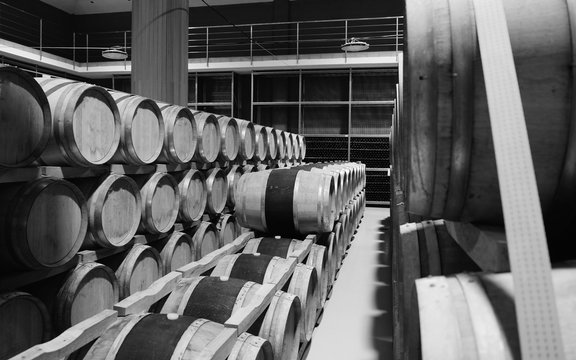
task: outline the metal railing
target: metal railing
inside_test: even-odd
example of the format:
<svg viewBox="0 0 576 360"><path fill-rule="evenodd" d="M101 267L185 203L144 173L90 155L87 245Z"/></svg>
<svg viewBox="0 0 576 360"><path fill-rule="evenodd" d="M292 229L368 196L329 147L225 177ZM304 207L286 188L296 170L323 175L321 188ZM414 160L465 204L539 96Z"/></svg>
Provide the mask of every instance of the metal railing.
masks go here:
<svg viewBox="0 0 576 360"><path fill-rule="evenodd" d="M366 18L249 24L194 27L188 27L188 57L209 63L212 58L239 57L252 61L263 57L300 59L313 54L339 53L345 60L348 54L339 48L352 37L370 44L369 51L382 51L397 52L403 50L403 36L404 20L402 16ZM115 45L124 47L130 57L131 41L131 31L117 31L86 33L73 32L64 24L57 24L0 1L0 37L39 50L40 59L45 51L81 63L100 62L106 60L101 56L101 51Z"/></svg>

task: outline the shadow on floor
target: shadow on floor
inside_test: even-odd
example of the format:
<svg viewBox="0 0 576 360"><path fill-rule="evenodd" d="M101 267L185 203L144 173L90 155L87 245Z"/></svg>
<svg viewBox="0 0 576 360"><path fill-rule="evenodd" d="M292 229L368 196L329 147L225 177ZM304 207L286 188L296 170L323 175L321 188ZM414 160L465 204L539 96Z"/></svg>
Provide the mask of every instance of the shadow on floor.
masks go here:
<svg viewBox="0 0 576 360"><path fill-rule="evenodd" d="M389 230L390 218L386 218L381 221L382 226L380 227L378 236L379 242L378 246L379 250L377 269L377 277L378 285L375 294L375 299L376 307L380 314L372 318L372 339L374 348L378 353L378 360L391 360L393 357L393 332L392 303L391 254L391 239Z"/></svg>

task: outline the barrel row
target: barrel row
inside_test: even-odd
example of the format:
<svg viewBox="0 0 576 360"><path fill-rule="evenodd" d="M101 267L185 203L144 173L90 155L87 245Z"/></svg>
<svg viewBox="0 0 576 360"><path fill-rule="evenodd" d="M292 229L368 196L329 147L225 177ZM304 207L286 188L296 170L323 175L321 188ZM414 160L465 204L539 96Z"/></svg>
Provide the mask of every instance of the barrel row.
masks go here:
<svg viewBox="0 0 576 360"><path fill-rule="evenodd" d="M235 208L238 221L241 226L269 234L291 237L304 234L331 232L335 222L350 200L360 193L365 185L365 168L363 164L355 163L336 163L332 164L323 164L307 165L248 173L238 179L235 191Z"/></svg>
<svg viewBox="0 0 576 360"><path fill-rule="evenodd" d="M26 289L41 298L42 302L26 293L13 293L3 296L8 297L17 294L33 299L35 305L45 312L46 308L59 311L52 322L48 315L43 318L45 330L49 332L51 321L56 327L57 333L105 308L109 308L123 296L122 290L134 292L147 288L157 273L162 273L157 258L158 251L143 245L136 245L118 266L115 259L105 259L108 266L97 263L87 263L78 267L60 281L64 283L58 291L56 305L45 299L51 291L58 288L53 283ZM212 272L212 277L202 277L181 280L169 297L153 310L166 313L171 320L190 316L222 324L241 306L249 302L262 284L267 283L278 276L279 266L284 260L279 257L257 253L248 255L250 243L245 248L246 254L229 255L223 258ZM326 267L325 246L314 245L304 262L298 266L285 288L288 293L278 292L267 310L251 329L250 333L259 335L269 341L275 359L296 359L301 335L308 339L312 332L302 333L301 313L306 312L314 315L307 318L312 319L312 330L315 323L316 311L320 305L318 274L324 274ZM112 342L122 341L118 332L130 317L121 319L99 338L87 353L86 358L101 358L103 351L113 351ZM10 334L7 343L11 344L10 350L18 349L15 353L50 337L49 333L44 333L41 338L19 337ZM184 247L186 234L176 233L160 247L165 252ZM19 318L18 329L31 325L36 329L43 329L34 317L37 313L30 312L30 317ZM11 308L17 315L23 304L13 303ZM9 313L0 311L0 319L9 318ZM156 327L149 323L143 331L149 332ZM0 301L0 310L10 309L2 307ZM164 327L173 325L169 321ZM123 285L121 281L131 281ZM180 265L173 260L174 266Z"/></svg>
<svg viewBox="0 0 576 360"><path fill-rule="evenodd" d="M281 159L300 160L305 157L306 149L305 140L303 136L272 128L256 125L244 120L192 110L185 107L160 102L136 95L106 89L93 85L60 78L33 78L25 72L14 67L2 66L0 70L3 98L0 104L0 115L6 120L0 139L0 167L21 167L33 164L42 165L87 167L111 163L144 165L156 162L183 164L193 161L207 163L218 161Z"/></svg>

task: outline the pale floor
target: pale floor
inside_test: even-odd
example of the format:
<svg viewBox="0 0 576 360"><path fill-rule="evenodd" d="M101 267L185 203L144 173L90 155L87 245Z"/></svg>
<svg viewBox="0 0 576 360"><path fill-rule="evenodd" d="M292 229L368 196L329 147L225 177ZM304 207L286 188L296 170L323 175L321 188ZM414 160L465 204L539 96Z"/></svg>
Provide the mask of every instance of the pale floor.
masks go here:
<svg viewBox="0 0 576 360"><path fill-rule="evenodd" d="M341 268L330 299L326 303L322 320L315 330L306 360L392 360L392 325L391 257L389 240L384 236L385 229L383 220L389 217L389 209L367 207L364 216Z"/></svg>

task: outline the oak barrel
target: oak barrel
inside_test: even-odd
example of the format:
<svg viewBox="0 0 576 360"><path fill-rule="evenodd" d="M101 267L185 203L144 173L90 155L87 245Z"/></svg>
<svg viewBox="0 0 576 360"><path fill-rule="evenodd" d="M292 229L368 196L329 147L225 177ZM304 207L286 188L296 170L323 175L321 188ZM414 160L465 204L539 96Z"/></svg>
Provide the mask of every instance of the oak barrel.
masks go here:
<svg viewBox="0 0 576 360"><path fill-rule="evenodd" d="M288 286L287 292L296 295L300 300L302 318L300 332L301 342L310 341L315 327L317 310L319 306L320 296L318 275L314 266L299 263L296 267Z"/></svg>
<svg viewBox="0 0 576 360"><path fill-rule="evenodd" d="M44 177L27 183L11 183L3 184L0 188L0 269L39 269L57 267L70 261L80 248L86 235L88 224L88 213L85 198L80 190L71 183L65 180L48 177Z"/></svg>
<svg viewBox="0 0 576 360"><path fill-rule="evenodd" d="M301 159L300 138L298 134L290 133L290 136L293 149L293 154L292 158L293 160L297 160Z"/></svg>
<svg viewBox="0 0 576 360"><path fill-rule="evenodd" d="M132 239L136 232L140 223L142 202L139 188L135 181L124 175L111 174L100 178L79 178L70 180L79 188L87 199L88 217L88 230L82 248L91 249L100 247L113 248L125 245Z"/></svg>
<svg viewBox="0 0 576 360"><path fill-rule="evenodd" d="M141 175L131 175L140 188L142 203L141 221L139 231L145 231L153 234L166 233L172 228L177 218L179 211L180 194L179 190L178 183L170 174L158 172L153 174Z"/></svg>
<svg viewBox="0 0 576 360"><path fill-rule="evenodd" d="M318 304L317 306L318 310L322 309L327 298L329 277L331 277L331 265L329 257L328 248L325 246L318 244L313 244L310 252L306 259L305 264L315 268L318 280Z"/></svg>
<svg viewBox="0 0 576 360"><path fill-rule="evenodd" d="M511 273L495 274L463 274L445 277L429 277L416 280L416 295L412 310L418 309L418 317L413 317L409 325L411 330L410 359L461 359L473 357L480 360L497 359L521 359L514 296L513 280ZM552 280L555 291L556 306L559 314L559 322L564 348L564 358L571 359L576 358L576 344L573 340L575 333L574 319L576 318L575 294L576 290L576 270L572 267L553 269ZM443 331L438 331L438 326L441 321Z"/></svg>
<svg viewBox="0 0 576 360"><path fill-rule="evenodd" d="M332 230L335 216L335 189L333 177L324 174L301 171L297 169L281 169L277 170L270 170L247 174L241 177L238 183L236 201L236 216L240 225L267 233L273 233L284 236L292 236L296 233L302 234L328 232Z"/></svg>
<svg viewBox="0 0 576 360"><path fill-rule="evenodd" d="M236 159L239 153L240 147L240 136L239 127L236 119L230 117L217 115L220 128L221 146L220 153L218 158L222 161L232 161Z"/></svg>
<svg viewBox="0 0 576 360"><path fill-rule="evenodd" d="M141 244L135 244L127 253L123 253L124 258L120 265L114 270L119 283L119 294L121 300L139 291L147 289L153 282L164 275L162 260L158 251L150 246Z"/></svg>
<svg viewBox="0 0 576 360"><path fill-rule="evenodd" d="M204 221L183 231L192 237L192 246L193 260L199 260L208 254L220 248L221 246L221 239L215 225L209 222Z"/></svg>
<svg viewBox="0 0 576 360"><path fill-rule="evenodd" d="M180 360L200 358L202 351L225 329L224 325L203 319L173 314L155 314L146 313L118 318L95 342L85 356L84 360L117 359L133 359L152 360L165 359Z"/></svg>
<svg viewBox="0 0 576 360"><path fill-rule="evenodd" d="M269 341L258 336L252 335L248 333L242 333L238 338L227 360L273 360L273 351Z"/></svg>
<svg viewBox="0 0 576 360"><path fill-rule="evenodd" d="M253 159L257 161L262 161L266 159L269 152L269 147L268 149L269 143L268 133L264 126L254 124L255 132L255 149Z"/></svg>
<svg viewBox="0 0 576 360"><path fill-rule="evenodd" d="M193 316L205 318L220 323L224 323L235 313L253 300L261 285L254 282L231 277L218 277L211 276L181 279L175 289L167 299L161 311L163 313L175 313L187 316ZM272 346L274 354L274 359L296 359L299 339L298 326L300 315L300 302L297 297L278 291L275 295L270 305L258 320L252 326L249 332L268 340Z"/></svg>
<svg viewBox="0 0 576 360"><path fill-rule="evenodd" d="M191 110L186 107L157 102L162 114L164 121L164 139L162 151L157 161L164 163L177 163L184 164L190 162L193 158L197 149L198 135L197 125Z"/></svg>
<svg viewBox="0 0 576 360"><path fill-rule="evenodd" d="M240 142L238 157L243 160L249 160L253 158L256 150L256 136L255 127L252 122L240 119L236 119L239 128Z"/></svg>
<svg viewBox="0 0 576 360"><path fill-rule="evenodd" d="M256 253L254 254L238 254L228 255L222 258L213 270L210 276L218 276L231 277L255 282L260 284L275 283L285 270L281 267L290 261L280 257Z"/></svg>
<svg viewBox="0 0 576 360"><path fill-rule="evenodd" d="M161 110L153 100L136 95L133 95L115 91L109 91L118 106L120 114L122 128L120 138L120 145L117 151L109 162L112 163L120 163L136 165L144 165L154 163L161 153L163 148L165 127Z"/></svg>
<svg viewBox="0 0 576 360"><path fill-rule="evenodd" d="M303 241L290 238L260 237L249 239L242 252L249 254L260 253L262 254L287 258L297 252Z"/></svg>
<svg viewBox="0 0 576 360"><path fill-rule="evenodd" d="M226 205L228 194L228 181L225 173L219 168L213 168L205 172L207 193L207 201L206 212L210 214L216 214L221 213Z"/></svg>
<svg viewBox="0 0 576 360"><path fill-rule="evenodd" d="M214 162L217 158L221 147L220 128L219 123L215 115L199 111L193 111L194 117L196 121L198 134L197 149L194 159L199 162L209 163Z"/></svg>
<svg viewBox="0 0 576 360"><path fill-rule="evenodd" d="M114 304L119 301L120 289L117 277L109 267L98 263L90 262L82 264L70 272L62 286L59 289L56 299L53 316L55 326L59 332L63 331L72 326L106 309L112 309Z"/></svg>
<svg viewBox="0 0 576 360"><path fill-rule="evenodd" d="M256 166L257 171L262 171L270 169L270 166L268 164L264 163L261 163Z"/></svg>
<svg viewBox="0 0 576 360"><path fill-rule="evenodd" d="M278 129L274 129L275 134L276 132L277 150L277 154L276 159L282 160L286 158L287 157L286 148L287 141L286 134L283 130Z"/></svg>
<svg viewBox="0 0 576 360"><path fill-rule="evenodd" d="M91 166L104 164L110 160L117 150L120 142L121 122L119 111L115 101L105 89L97 86L60 78L35 78L46 94L50 105L52 116L52 135L48 144L39 161L43 165Z"/></svg>
<svg viewBox="0 0 576 360"><path fill-rule="evenodd" d="M192 222L201 219L207 204L207 191L205 178L202 172L194 169L193 169L182 172L170 173L178 182L180 197L178 220L185 222Z"/></svg>
<svg viewBox="0 0 576 360"><path fill-rule="evenodd" d="M249 164L242 166L242 172L245 173L257 172L258 171L258 167L254 165L250 164Z"/></svg>
<svg viewBox="0 0 576 360"><path fill-rule="evenodd" d="M45 149L51 136L52 126L52 117L49 102L44 92L37 82L26 72L14 67L0 65L0 91L2 95L0 99L0 125L2 129L0 133L0 167L19 167L28 165L37 159Z"/></svg>
<svg viewBox="0 0 576 360"><path fill-rule="evenodd" d="M243 174L243 166L236 164L234 164L225 169L224 171L226 175L228 184L228 191L226 204L229 208L233 210L235 206L235 197L237 185L240 178Z"/></svg>
<svg viewBox="0 0 576 360"><path fill-rule="evenodd" d="M404 189L408 211L425 217L488 224L503 224L501 201L484 80L478 53L474 9L471 0L442 2L411 0L406 2L407 42L404 65L404 117L401 122L402 132L406 136L399 152L403 154L402 163L398 168L405 177ZM576 131L573 121L575 107L573 98L574 86L572 71L574 55L572 29L573 13L565 1L554 0L549 2L512 0L503 2L526 123L540 200L552 246L564 247L564 238L574 235L573 224L576 213L576 191L573 185L575 181Z"/></svg>
<svg viewBox="0 0 576 360"><path fill-rule="evenodd" d="M278 135L275 129L271 127L264 127L268 135L268 146L267 159L271 159L272 160L277 158L278 156L279 148L278 141Z"/></svg>
<svg viewBox="0 0 576 360"><path fill-rule="evenodd" d="M0 359L8 359L33 346L49 340L52 332L50 316L46 307L39 299L27 293L26 292L14 292L0 293L0 345Z"/></svg>
<svg viewBox="0 0 576 360"><path fill-rule="evenodd" d="M306 156L306 141L304 136L302 135L298 135L300 147L300 157L297 159L302 160L304 160Z"/></svg>
<svg viewBox="0 0 576 360"><path fill-rule="evenodd" d="M195 260L194 257L194 253L192 249L192 238L186 233L175 231L170 236L151 243L151 246L158 250L160 253L160 257L162 261L163 270L163 274L167 274Z"/></svg>
<svg viewBox="0 0 576 360"><path fill-rule="evenodd" d="M292 134L288 132L284 132L285 142L285 159L288 160L292 160L294 157L294 146L292 142Z"/></svg>
<svg viewBox="0 0 576 360"><path fill-rule="evenodd" d="M235 216L231 214L221 214L216 224L216 227L219 233L220 240L221 246L231 243L240 235L238 225L236 221Z"/></svg>
<svg viewBox="0 0 576 360"><path fill-rule="evenodd" d="M337 268L337 262L339 258L339 250L337 246L336 240L336 236L334 232L318 234L316 244L322 246L326 247L325 253L327 260L327 270L326 274L327 288L328 289L332 286L334 281L335 281Z"/></svg>

